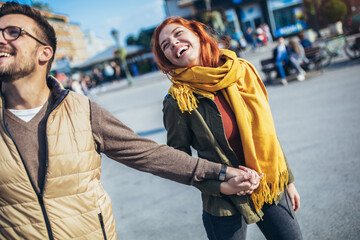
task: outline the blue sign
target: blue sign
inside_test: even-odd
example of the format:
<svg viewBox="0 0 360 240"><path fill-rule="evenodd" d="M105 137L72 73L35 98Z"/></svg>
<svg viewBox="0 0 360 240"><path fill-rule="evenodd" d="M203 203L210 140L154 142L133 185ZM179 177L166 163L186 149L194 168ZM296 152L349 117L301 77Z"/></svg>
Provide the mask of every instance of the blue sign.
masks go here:
<svg viewBox="0 0 360 240"><path fill-rule="evenodd" d="M275 30L275 37L279 37L284 36L295 33L299 32L307 28L307 27L306 23L300 21L295 24L282 27Z"/></svg>

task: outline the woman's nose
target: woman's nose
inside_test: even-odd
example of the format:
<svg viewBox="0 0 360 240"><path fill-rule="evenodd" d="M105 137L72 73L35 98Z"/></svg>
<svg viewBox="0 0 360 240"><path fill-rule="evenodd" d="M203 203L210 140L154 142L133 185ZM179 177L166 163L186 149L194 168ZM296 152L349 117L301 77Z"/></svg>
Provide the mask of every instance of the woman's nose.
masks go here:
<svg viewBox="0 0 360 240"><path fill-rule="evenodd" d="M179 40L177 39L172 39L171 44L172 47L174 47L178 45L179 44Z"/></svg>

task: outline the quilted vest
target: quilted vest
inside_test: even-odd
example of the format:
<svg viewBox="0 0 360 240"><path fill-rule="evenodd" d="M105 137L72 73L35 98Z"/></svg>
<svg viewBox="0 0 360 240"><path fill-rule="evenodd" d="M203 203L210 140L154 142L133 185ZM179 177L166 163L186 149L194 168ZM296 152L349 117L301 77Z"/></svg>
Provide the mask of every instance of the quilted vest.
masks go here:
<svg viewBox="0 0 360 240"><path fill-rule="evenodd" d="M0 239L106 239L116 239L116 231L110 198L100 184L101 164L101 156L96 151L91 128L89 100L84 96L69 92L64 98L52 111L47 120L47 142L48 158L44 189L39 195L35 192L21 157L4 118L4 104L1 98L0 103L0 211ZM58 89L58 92L66 92Z"/></svg>

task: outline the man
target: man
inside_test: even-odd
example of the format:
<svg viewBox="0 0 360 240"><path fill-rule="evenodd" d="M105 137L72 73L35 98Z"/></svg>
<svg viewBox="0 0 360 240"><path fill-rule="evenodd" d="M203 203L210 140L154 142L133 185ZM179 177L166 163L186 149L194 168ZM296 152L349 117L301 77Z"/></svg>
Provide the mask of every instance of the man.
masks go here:
<svg viewBox="0 0 360 240"><path fill-rule="evenodd" d="M214 194L243 194L250 193L257 188L260 178L250 170L243 171L213 163L200 159L196 159L171 148L140 137L105 110L98 105L89 101L85 96L63 89L56 79L48 76L56 49L56 39L54 30L39 12L27 6L12 2L7 2L0 9L0 153L0 239L116 239L115 226L110 199L100 184L101 162L100 152L130 167L182 183L200 187L203 180L218 181L219 188L214 190ZM226 183L217 180L228 180Z"/></svg>
<svg viewBox="0 0 360 240"><path fill-rule="evenodd" d="M273 58L277 67L281 80L281 84L286 85L288 84L286 77L285 71L283 65L290 65L295 68L298 73L297 78L298 81L304 81L305 79L305 72L301 67L297 61L290 57L291 54L290 49L287 45L286 47L285 41L283 37L280 37L277 42L277 46L274 48L273 53Z"/></svg>
<svg viewBox="0 0 360 240"><path fill-rule="evenodd" d="M300 31L302 32L299 32L298 36L300 40L300 42L304 49L305 48L312 47L312 43L305 37L305 35L304 31Z"/></svg>

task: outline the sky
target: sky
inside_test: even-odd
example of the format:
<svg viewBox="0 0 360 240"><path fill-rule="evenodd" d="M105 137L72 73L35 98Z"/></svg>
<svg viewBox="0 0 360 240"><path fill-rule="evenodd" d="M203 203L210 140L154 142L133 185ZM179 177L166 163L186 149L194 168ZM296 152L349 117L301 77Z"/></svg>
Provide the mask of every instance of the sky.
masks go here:
<svg viewBox="0 0 360 240"><path fill-rule="evenodd" d="M83 31L92 30L94 31L96 36L100 38L106 39L115 43L110 33L113 28L117 29L120 33L121 44L125 44L125 38L130 34L134 34L136 38L140 30L156 26L162 22L165 18L165 9L163 0L40 0L40 2L47 4L56 13L66 15L69 17L71 23L79 24ZM32 0L17 0L19 3L31 5Z"/></svg>

